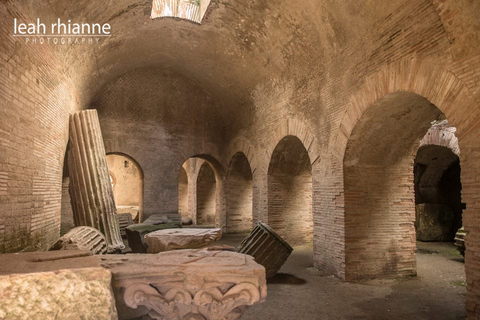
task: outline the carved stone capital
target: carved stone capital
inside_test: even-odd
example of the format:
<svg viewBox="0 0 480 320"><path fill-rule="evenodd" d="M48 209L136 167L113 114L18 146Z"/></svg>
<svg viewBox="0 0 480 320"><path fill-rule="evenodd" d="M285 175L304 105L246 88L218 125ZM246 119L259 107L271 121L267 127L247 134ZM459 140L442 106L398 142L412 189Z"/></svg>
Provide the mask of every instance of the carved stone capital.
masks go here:
<svg viewBox="0 0 480 320"><path fill-rule="evenodd" d="M120 318L128 319L148 314L152 319L177 320L206 320L239 319L248 306L259 302L263 302L266 297L265 269L253 261L252 257L234 252L224 251L210 251L205 250L182 250L152 255L132 255L125 258L108 258L106 265L113 273L113 286L117 301L124 304L120 309L129 308L131 316L122 317L120 312ZM135 313L136 308L139 312Z"/></svg>

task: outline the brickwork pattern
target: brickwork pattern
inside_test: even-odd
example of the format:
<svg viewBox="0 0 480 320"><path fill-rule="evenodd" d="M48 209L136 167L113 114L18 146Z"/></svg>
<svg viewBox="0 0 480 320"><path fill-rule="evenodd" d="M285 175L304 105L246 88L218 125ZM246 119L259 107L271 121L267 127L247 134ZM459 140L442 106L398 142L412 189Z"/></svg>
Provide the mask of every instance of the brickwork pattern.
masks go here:
<svg viewBox="0 0 480 320"><path fill-rule="evenodd" d="M215 175L212 169L208 163L204 162L199 171L197 179L197 225L215 225L216 213L216 182Z"/></svg>
<svg viewBox="0 0 480 320"><path fill-rule="evenodd" d="M226 228L227 232L249 232L252 228L252 211L253 207L252 196L252 172L247 158L244 153L238 152L233 156L229 166L226 178L226 199L227 203L226 214Z"/></svg>
<svg viewBox="0 0 480 320"><path fill-rule="evenodd" d="M22 13L14 8L7 10L6 3L0 3L0 19L2 23L0 27L0 146L0 252L14 252L22 250L47 249L60 235L60 221L63 159L68 138L68 116L70 111L78 109L75 93L68 75L62 69L62 65L56 58L54 51L49 46L28 45L13 36L13 18L27 19Z"/></svg>
<svg viewBox="0 0 480 320"><path fill-rule="evenodd" d="M181 218L191 219L189 212L189 183L187 174L183 166L180 171L178 181L179 179L178 188L178 213L183 217Z"/></svg>
<svg viewBox="0 0 480 320"><path fill-rule="evenodd" d="M135 157L145 171L145 215L178 209L178 175L182 163L192 156L203 155L217 160L216 173L226 169L233 155L240 151L246 155L252 170L253 223L260 220L268 223L269 191L268 171L274 150L280 140L289 135L298 137L308 152L311 163L314 253L314 264L323 272L344 278L370 276L387 271L383 275L414 274L411 232L412 166L409 148L395 148L405 152L398 165L386 167L388 191L400 192L399 196L381 200L379 205L403 217L390 220L375 211L370 220L366 211L358 212L360 221L348 216L351 205L363 201L355 195L366 193L377 200L383 191L373 177L363 175L360 185L352 177L363 174L349 164L348 142L375 144L378 135L363 139L351 135L367 111L386 95L402 92L410 92L425 98L441 111L457 130L461 165L466 236L467 309L470 320L476 318L480 309L480 209L479 126L480 72L478 2L465 0L417 0L376 2L376 8L337 1L333 6L323 2L309 2L284 11L285 0L275 4L253 0L248 3L229 7L222 3L208 17L199 32L167 21L161 49L171 53L161 57L150 41L112 42L117 51L106 45L99 60L95 53L90 67L71 69L73 74L89 74L97 67L97 74L79 85L85 105L99 109L107 150L123 152ZM1 25L1 45L0 87L4 112L0 121L2 151L0 155L0 236L3 240L18 225L30 234L32 220L36 229L57 230L61 183L61 158L65 145L67 109L76 107L68 79L64 80L48 47L37 48L18 45L10 35L11 25ZM377 252L361 253L358 244L367 241L354 227L366 228L365 223L373 223L380 246ZM216 215L219 224L225 224L226 218L223 175L217 175ZM392 248L405 245L405 249L391 250L380 238L386 229L406 232L404 237L393 236ZM192 78L153 67L120 74L140 66L148 66L158 62ZM212 58L208 60L199 43L218 34L218 41L207 41ZM1 21L12 21L13 11L0 4ZM139 39L137 28L126 28L119 23L119 30ZM4 241L10 250L24 248L23 244ZM390 145L395 146L401 139L392 135ZM370 170L372 176L383 169L378 165ZM379 252L386 250L388 259L380 259ZM93 12L99 3L85 4ZM191 193L196 194L196 184L190 183ZM223 30L219 23L235 27ZM405 131L414 130L413 126L404 126ZM380 160L381 153L370 152ZM369 272L359 274L360 266ZM127 21L126 14L116 20ZM142 44L140 53L134 44ZM121 68L122 61L131 63ZM231 42L221 42L230 36Z"/></svg>

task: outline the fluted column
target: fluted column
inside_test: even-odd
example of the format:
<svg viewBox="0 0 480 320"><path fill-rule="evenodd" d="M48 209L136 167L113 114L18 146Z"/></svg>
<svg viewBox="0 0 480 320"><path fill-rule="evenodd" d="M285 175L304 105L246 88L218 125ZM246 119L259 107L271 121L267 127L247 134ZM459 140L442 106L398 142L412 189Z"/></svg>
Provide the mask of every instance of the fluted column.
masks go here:
<svg viewBox="0 0 480 320"><path fill-rule="evenodd" d="M119 223L115 215L115 203L106 159L106 155L97 112L96 110L84 110L70 116L70 138L68 156L68 163L70 178L70 189L75 222L76 226L90 226L99 230L104 234L108 244L109 251L116 251L124 248L120 233Z"/></svg>
<svg viewBox="0 0 480 320"><path fill-rule="evenodd" d="M94 254L103 254L107 253L107 242L104 236L98 229L86 226L80 226L72 229L64 235L49 249L50 251L61 250L86 250L90 251Z"/></svg>

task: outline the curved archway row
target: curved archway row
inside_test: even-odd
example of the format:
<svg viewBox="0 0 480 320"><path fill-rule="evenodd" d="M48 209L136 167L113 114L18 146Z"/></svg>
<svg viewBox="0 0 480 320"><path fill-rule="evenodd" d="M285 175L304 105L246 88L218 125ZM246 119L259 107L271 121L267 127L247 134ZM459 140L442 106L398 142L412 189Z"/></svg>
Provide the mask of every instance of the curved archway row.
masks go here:
<svg viewBox="0 0 480 320"><path fill-rule="evenodd" d="M209 155L196 155L189 158L184 162L179 170L178 181L178 209L183 221L188 224L193 223L194 225L224 227L223 218L225 212L224 179L224 172L222 167L216 159Z"/></svg>
<svg viewBox="0 0 480 320"><path fill-rule="evenodd" d="M290 119L281 126L276 135L287 133L299 133L300 137L289 134L280 137L271 150L267 165L260 164L261 170L256 169L259 165L253 145L246 139L241 137L233 140L228 149L225 174L220 164L210 156L200 155L189 158L183 165L179 172L178 204L180 214L187 219L191 219L193 224L221 227L228 233L245 232L250 231L256 221L261 220L267 223L292 244L311 242L313 238L312 194L312 159L317 159L315 142L306 125L295 119ZM265 207L255 206L255 202L265 198ZM212 174L205 174L213 168L215 176L215 186L213 186ZM210 212L207 224L203 217L205 211ZM215 210L211 203L216 202ZM211 220L214 212L215 220Z"/></svg>
<svg viewBox="0 0 480 320"><path fill-rule="evenodd" d="M480 164L476 155L480 154L480 111L465 85L451 73L440 66L414 60L394 62L367 79L362 87L351 99L332 145L330 163L333 181L344 181L331 190L325 190L338 205L324 205L334 209L330 219L345 226L336 238L329 240L332 250L323 257L316 256L316 265L325 269L336 270L337 274L349 280L353 279L416 274L414 222L415 218L413 176L412 164L420 140L427 130L431 121L436 119L443 113L452 126L456 127L462 166L462 200L467 204L463 214L464 226L467 232L466 240L467 312L473 316L480 303L480 287L472 285L479 280L479 274L475 272L480 264L480 257L476 253L480 248L480 214L476 206L480 199L480 194L477 187L480 174ZM320 228L317 233L320 238L327 233ZM323 216L328 217L328 212L319 212ZM398 127L399 122L403 124L403 128ZM334 258L343 256L343 260Z"/></svg>

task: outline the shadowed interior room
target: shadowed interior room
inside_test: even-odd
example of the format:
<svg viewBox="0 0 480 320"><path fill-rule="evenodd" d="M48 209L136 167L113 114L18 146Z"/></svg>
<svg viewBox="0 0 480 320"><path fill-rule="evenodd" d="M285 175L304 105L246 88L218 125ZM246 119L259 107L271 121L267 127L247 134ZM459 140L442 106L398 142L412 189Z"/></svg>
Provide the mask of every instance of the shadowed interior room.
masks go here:
<svg viewBox="0 0 480 320"><path fill-rule="evenodd" d="M300 1L168 0L67 1L1 0L0 5L0 319L170 319L174 320L269 319L414 319L480 319L480 0L374 0L356 1L304 0Z"/></svg>

